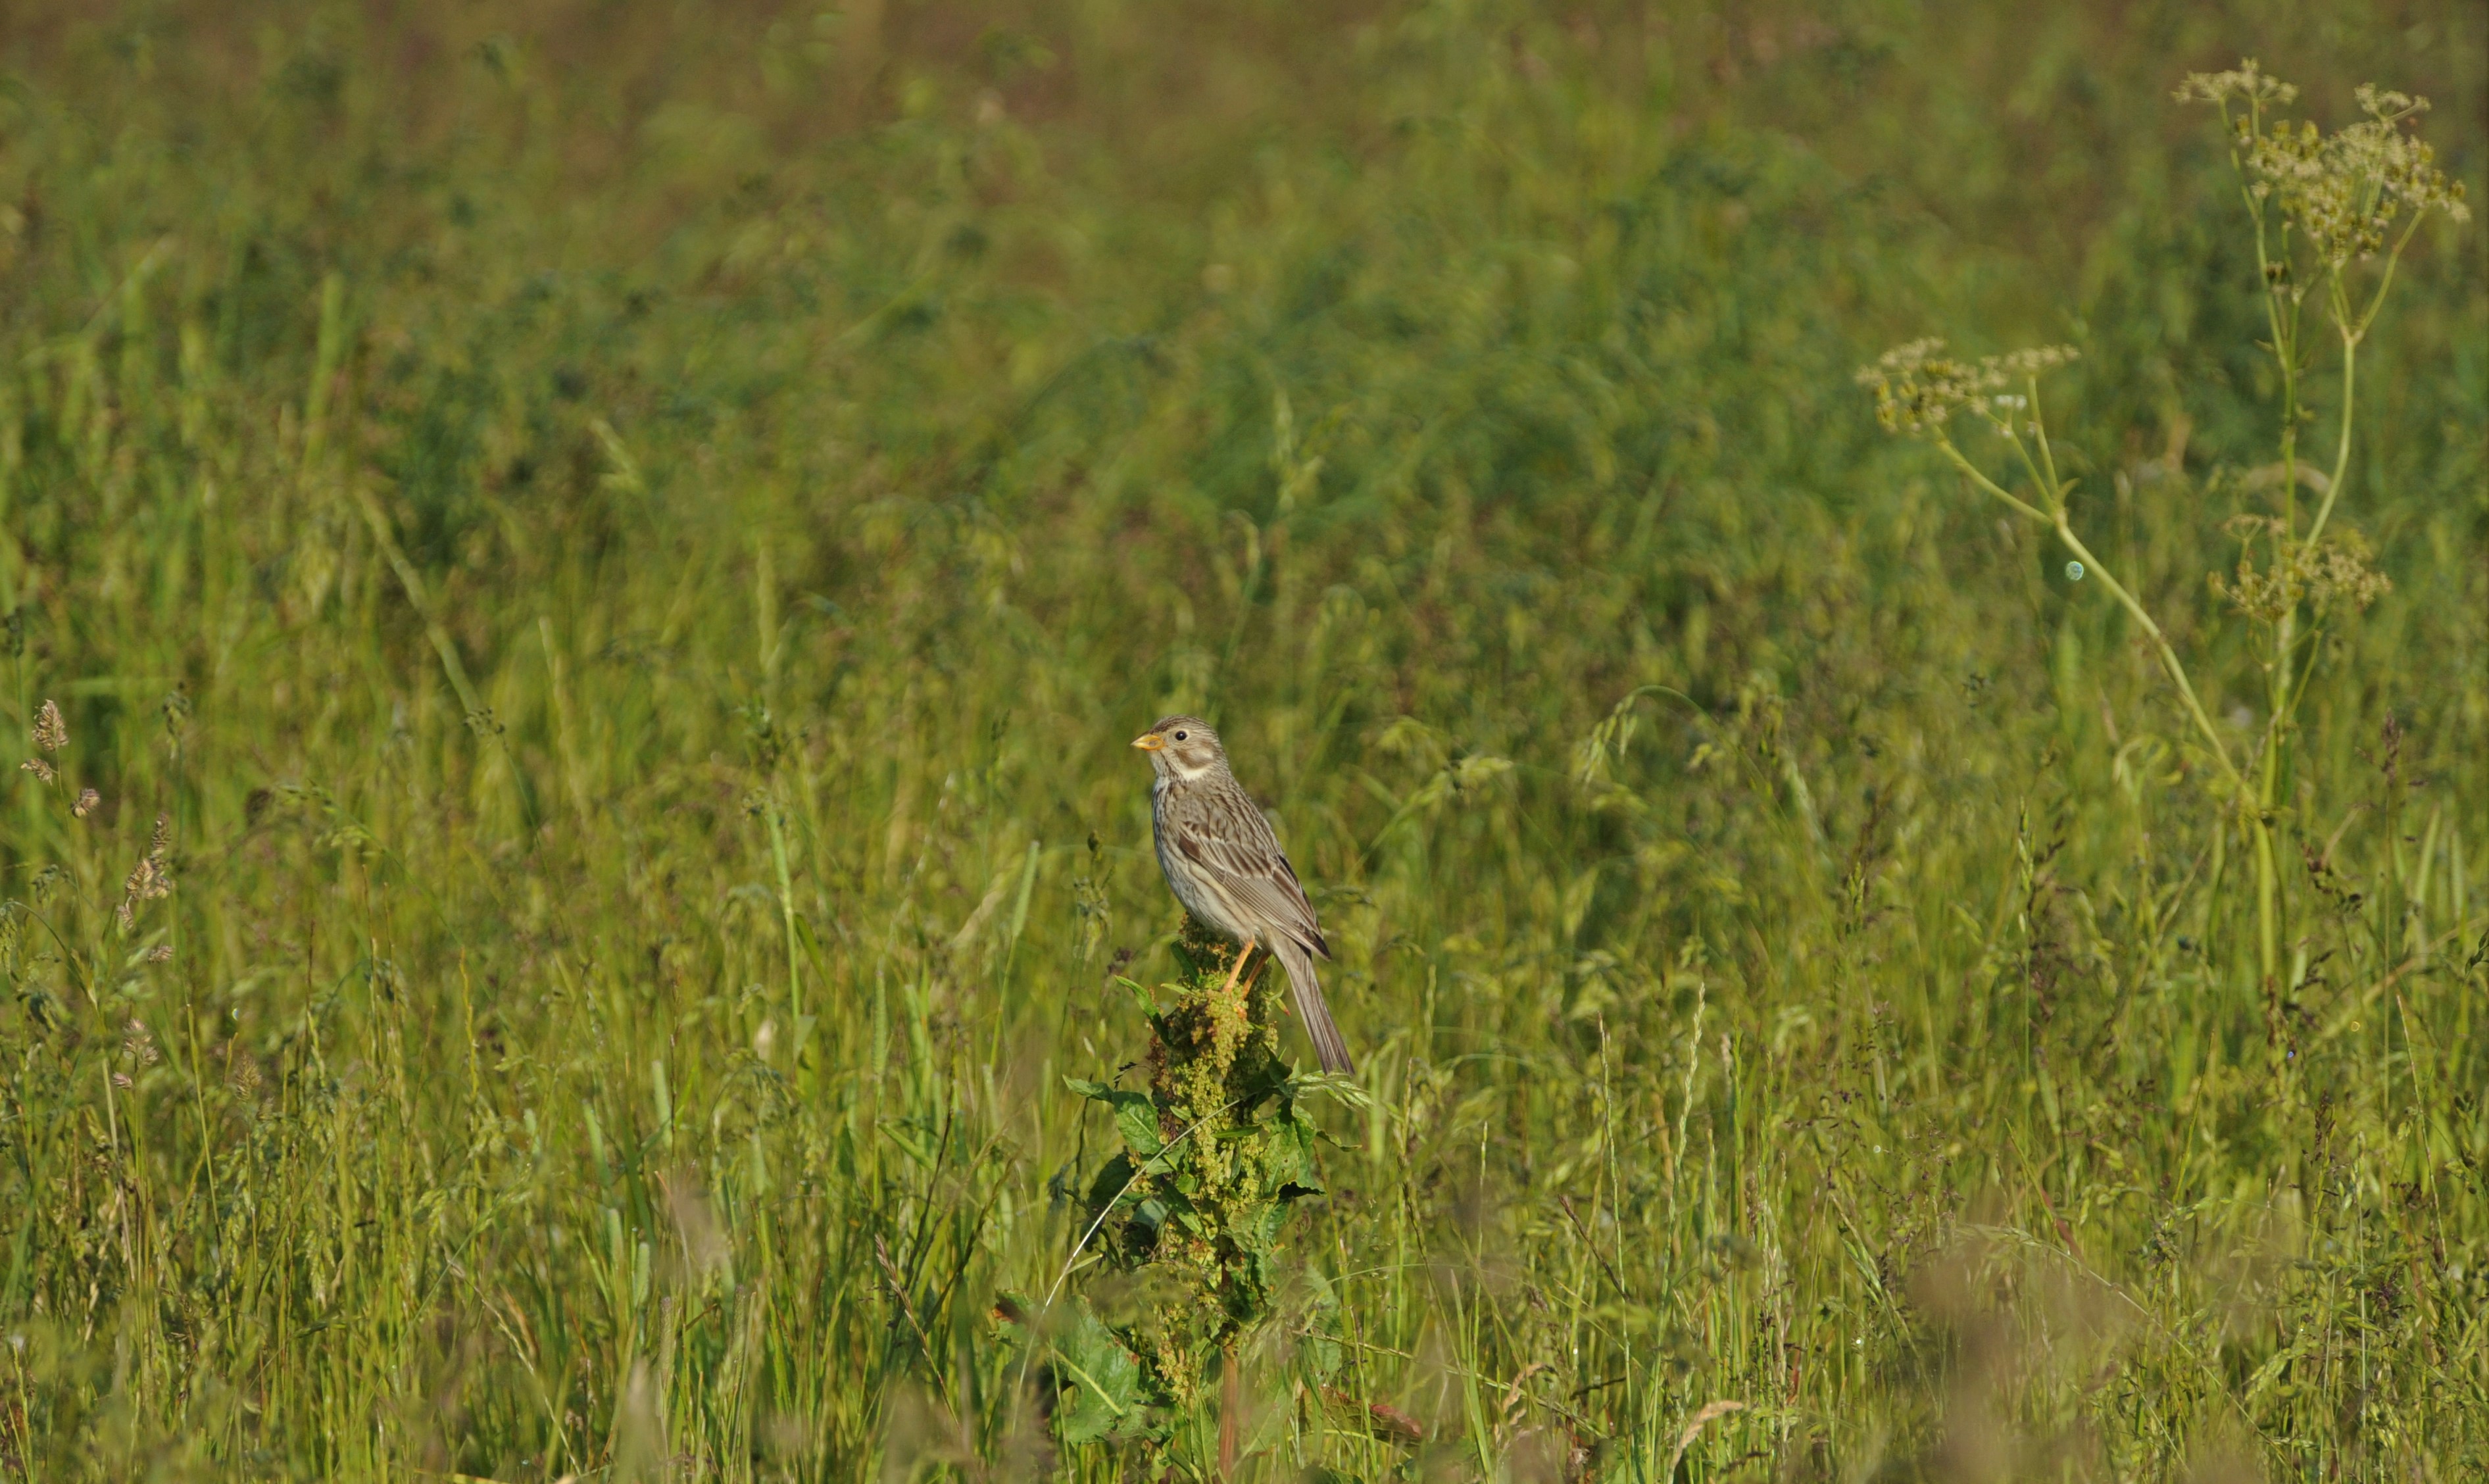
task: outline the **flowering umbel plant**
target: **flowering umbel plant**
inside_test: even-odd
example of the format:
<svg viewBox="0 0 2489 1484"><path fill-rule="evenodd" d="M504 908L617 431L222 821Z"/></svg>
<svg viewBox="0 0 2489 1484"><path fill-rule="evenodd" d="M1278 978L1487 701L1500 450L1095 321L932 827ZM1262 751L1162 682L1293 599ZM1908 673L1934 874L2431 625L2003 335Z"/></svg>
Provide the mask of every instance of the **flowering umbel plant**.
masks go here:
<svg viewBox="0 0 2489 1484"><path fill-rule="evenodd" d="M2030 399L2002 389L2076 359L2079 352L2070 346L2038 347L1966 361L1945 355L1945 341L1929 337L1896 348L1857 373L1856 380L1875 395L1878 420L1887 430L1919 437L1942 426L1957 409L1969 409L2003 430L2010 430L2017 413L2028 410Z"/></svg>
<svg viewBox="0 0 2489 1484"><path fill-rule="evenodd" d="M1947 355L1942 340L1921 339L1896 348L1857 373L1887 430L1931 442L1970 482L2024 518L2050 528L2076 560L2069 574L2094 577L2139 627L2173 683L2224 797L2252 840L2257 890L2257 956L2269 1008L2278 1004L2283 901L2273 838L2278 787L2311 650L2329 623L2362 612L2389 587L2356 530L2327 530L2349 472L2359 349L2383 305L2401 256L2432 211L2454 222L2469 220L2462 184L2449 182L2413 128L2427 100L2365 85L2356 92L2362 118L2331 134L2276 115L2299 92L2247 60L2230 71L2189 74L2175 97L2219 107L2254 238L2271 336L2266 343L2280 369L2279 460L2254 487L2277 491L2272 510L2244 512L2230 527L2245 548L2234 574L2212 574L2211 590L2266 632L2268 693L2262 736L2242 755L2209 718L2182 660L2152 614L2075 534L2068 504L2074 481L2060 476L2040 405L2040 376L2075 358L2071 347L2046 347L1970 360ZM2297 442L2304 422L2303 308L2316 294L2341 348L2342 389L2331 472L2303 466ZM1948 427L1957 411L1977 414L2004 441L2013 468L2000 480L1957 445ZM2303 519L2297 501L2303 484L2318 496L2312 518Z"/></svg>
<svg viewBox="0 0 2489 1484"><path fill-rule="evenodd" d="M2233 156L2261 229L2268 201L2277 210L2286 257L2267 264L2268 279L2286 280L2287 233L2302 233L2317 261L2330 271L2386 253L2389 263L2399 255L2427 211L2442 210L2455 222L2469 219L2464 186L2435 166L2433 149L2407 127L2429 108L2428 100L2362 84L2355 94L2364 118L2330 135L2311 122L2270 117L2271 111L2295 100L2298 89L2262 72L2252 58L2229 72L2190 74L2175 95L2180 100L2209 103L2220 108L2233 143Z"/></svg>

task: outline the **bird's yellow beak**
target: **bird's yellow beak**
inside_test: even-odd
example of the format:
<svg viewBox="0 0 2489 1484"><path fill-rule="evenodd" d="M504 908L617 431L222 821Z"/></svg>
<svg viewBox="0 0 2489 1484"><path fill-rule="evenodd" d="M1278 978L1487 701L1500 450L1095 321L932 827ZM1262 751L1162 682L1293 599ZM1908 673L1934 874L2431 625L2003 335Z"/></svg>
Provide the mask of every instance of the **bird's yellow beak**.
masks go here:
<svg viewBox="0 0 2489 1484"><path fill-rule="evenodd" d="M1145 733L1130 744L1134 748L1150 752L1155 752L1164 749L1165 739L1162 734L1153 731Z"/></svg>

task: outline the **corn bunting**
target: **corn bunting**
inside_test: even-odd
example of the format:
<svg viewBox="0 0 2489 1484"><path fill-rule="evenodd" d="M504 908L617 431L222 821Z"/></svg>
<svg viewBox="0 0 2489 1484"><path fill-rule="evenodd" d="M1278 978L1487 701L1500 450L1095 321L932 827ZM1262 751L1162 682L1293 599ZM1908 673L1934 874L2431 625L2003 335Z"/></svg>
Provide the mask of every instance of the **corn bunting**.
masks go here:
<svg viewBox="0 0 2489 1484"><path fill-rule="evenodd" d="M1173 894L1193 917L1242 944L1246 955L1257 945L1278 959L1288 974L1297 1009L1328 1072L1353 1071L1348 1050L1327 1009L1313 963L1313 956L1330 956L1315 914L1270 824L1235 778L1216 731L1197 718L1179 715L1162 719L1131 745L1149 753L1156 776L1153 791L1154 830L1159 864Z"/></svg>

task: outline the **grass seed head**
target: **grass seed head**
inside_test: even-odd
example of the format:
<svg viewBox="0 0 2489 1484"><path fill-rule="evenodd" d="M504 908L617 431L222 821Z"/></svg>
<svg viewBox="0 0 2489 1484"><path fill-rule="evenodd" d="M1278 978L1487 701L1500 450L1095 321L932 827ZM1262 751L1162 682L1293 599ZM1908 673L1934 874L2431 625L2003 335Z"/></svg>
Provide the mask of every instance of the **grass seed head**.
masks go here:
<svg viewBox="0 0 2489 1484"><path fill-rule="evenodd" d="M40 751L49 754L57 754L67 745L68 736L64 721L55 702L47 698L43 703L38 713L32 735L34 744Z"/></svg>
<svg viewBox="0 0 2489 1484"><path fill-rule="evenodd" d="M136 904L169 897L174 887L169 871L169 817L160 813L156 818L148 852L126 878L124 899L116 910L116 917L125 933L134 927Z"/></svg>

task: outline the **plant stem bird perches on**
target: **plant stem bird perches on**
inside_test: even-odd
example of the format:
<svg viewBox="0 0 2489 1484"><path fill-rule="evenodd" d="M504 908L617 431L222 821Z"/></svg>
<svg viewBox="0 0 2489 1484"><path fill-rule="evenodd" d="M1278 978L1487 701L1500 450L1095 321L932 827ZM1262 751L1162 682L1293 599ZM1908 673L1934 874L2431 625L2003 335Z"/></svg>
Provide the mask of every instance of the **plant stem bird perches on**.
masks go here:
<svg viewBox="0 0 2489 1484"><path fill-rule="evenodd" d="M1036 1326L1051 1342L1056 1435L1067 1443L1107 1438L1167 1443L1197 1410L1217 1356L1233 1401L1233 1366L1242 1343L1275 1313L1281 1234L1294 1202L1322 1191L1312 1152L1317 1130L1297 1104L1303 1085L1279 1053L1279 977L1189 919L1177 946L1186 973L1156 1000L1127 981L1151 1021L1146 1092L1071 1078L1071 1090L1109 1109L1123 1149L1105 1162L1090 1185L1082 1247L1103 1255L1053 1324ZM1027 1305L1013 1303L1004 1317L1026 1331Z"/></svg>

